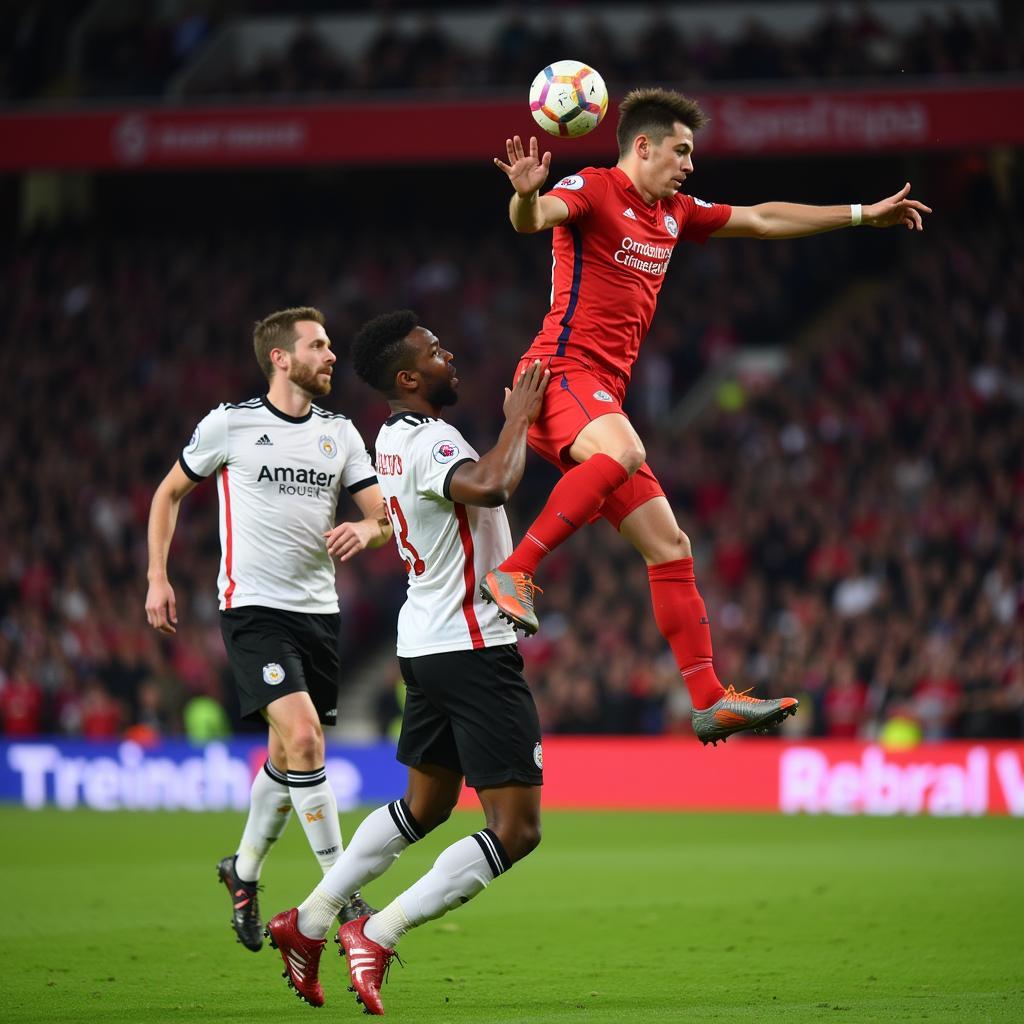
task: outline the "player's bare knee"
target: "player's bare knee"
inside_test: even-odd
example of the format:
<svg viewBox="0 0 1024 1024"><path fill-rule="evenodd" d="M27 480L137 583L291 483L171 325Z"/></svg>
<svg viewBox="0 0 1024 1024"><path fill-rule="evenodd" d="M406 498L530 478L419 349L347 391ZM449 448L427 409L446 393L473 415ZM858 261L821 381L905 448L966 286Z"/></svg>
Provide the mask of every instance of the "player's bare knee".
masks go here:
<svg viewBox="0 0 1024 1024"><path fill-rule="evenodd" d="M682 530L678 530L675 540L675 544L678 552L674 558L681 559L692 557L692 549L689 537Z"/></svg>
<svg viewBox="0 0 1024 1024"><path fill-rule="evenodd" d="M442 800L427 800L420 798L415 794L407 792L404 798L410 812L424 834L431 832L449 819L456 805L456 801Z"/></svg>
<svg viewBox="0 0 1024 1024"><path fill-rule="evenodd" d="M539 846L541 838L541 830L539 821L533 820L517 820L504 825L489 825L501 841L510 860L514 863L524 858Z"/></svg>
<svg viewBox="0 0 1024 1024"><path fill-rule="evenodd" d="M649 565L662 564L692 557L692 550L689 538L681 529L674 525L670 531L652 532L634 540L636 546Z"/></svg>
<svg viewBox="0 0 1024 1024"><path fill-rule="evenodd" d="M289 765L301 770L300 766L307 766L318 767L323 764L325 755L323 734L318 724L310 722L297 725L289 734L285 743L287 761Z"/></svg>
<svg viewBox="0 0 1024 1024"><path fill-rule="evenodd" d="M634 475L646 461L646 453L642 444L637 443L623 449L614 456L630 476Z"/></svg>
<svg viewBox="0 0 1024 1024"><path fill-rule="evenodd" d="M427 808L418 813L415 809L411 808L413 815L424 831L428 833L432 831L449 819L454 808L453 806L443 806Z"/></svg>
<svg viewBox="0 0 1024 1024"><path fill-rule="evenodd" d="M521 860L534 851L540 845L541 839L541 828L539 822L532 822L521 825L519 833L519 853L515 860Z"/></svg>

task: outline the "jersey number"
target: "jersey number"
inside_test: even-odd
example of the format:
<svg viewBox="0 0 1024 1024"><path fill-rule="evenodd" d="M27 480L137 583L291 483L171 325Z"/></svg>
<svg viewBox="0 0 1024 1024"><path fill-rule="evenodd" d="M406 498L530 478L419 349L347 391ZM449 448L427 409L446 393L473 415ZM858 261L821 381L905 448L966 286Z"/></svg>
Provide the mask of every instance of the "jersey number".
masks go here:
<svg viewBox="0 0 1024 1024"><path fill-rule="evenodd" d="M400 551L407 552L410 557L404 558L408 572L416 576L422 575L425 571L425 564L408 537L408 524L397 498L393 495L390 499L390 511L393 529L397 520L398 527L396 531Z"/></svg>

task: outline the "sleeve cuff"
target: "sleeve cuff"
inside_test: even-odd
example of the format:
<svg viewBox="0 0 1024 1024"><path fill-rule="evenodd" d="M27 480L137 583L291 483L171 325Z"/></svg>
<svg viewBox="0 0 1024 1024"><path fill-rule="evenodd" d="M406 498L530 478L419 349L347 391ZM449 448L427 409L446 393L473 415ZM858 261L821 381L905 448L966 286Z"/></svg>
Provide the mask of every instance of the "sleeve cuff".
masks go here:
<svg viewBox="0 0 1024 1024"><path fill-rule="evenodd" d="M357 482L347 487L348 492L353 495L369 486L379 483L376 475Z"/></svg>
<svg viewBox="0 0 1024 1024"><path fill-rule="evenodd" d="M178 462L184 473L192 480L198 483L203 481L206 478L192 470L186 462L183 455L179 455Z"/></svg>
<svg viewBox="0 0 1024 1024"><path fill-rule="evenodd" d="M463 465L469 463L473 463L477 460L470 458L464 458L452 464L447 473L443 484L442 491L443 495L446 500L451 500L450 489L451 480L455 472Z"/></svg>

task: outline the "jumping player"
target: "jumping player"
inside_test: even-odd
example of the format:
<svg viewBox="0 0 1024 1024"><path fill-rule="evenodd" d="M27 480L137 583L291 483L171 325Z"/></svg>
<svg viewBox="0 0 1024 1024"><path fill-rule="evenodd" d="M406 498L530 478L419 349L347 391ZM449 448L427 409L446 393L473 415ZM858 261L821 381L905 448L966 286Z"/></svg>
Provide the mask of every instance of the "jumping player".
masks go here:
<svg viewBox="0 0 1024 1024"><path fill-rule="evenodd" d="M222 404L205 416L153 497L149 519L148 624L165 634L175 634L176 598L167 574L168 554L182 500L206 476L217 474L222 555L218 582L221 628L244 716L268 721L268 758L253 782L248 817L236 855L221 859L217 873L232 897L232 925L240 942L253 952L261 949L263 939L257 893L262 864L295 808L320 867L326 873L343 849L336 800L326 776L322 724L336 722L339 673L339 610L332 558L344 562L365 548L380 546L392 536L379 487L364 443L349 418L323 410L312 401L329 393L335 358L319 310L307 307L276 311L254 326L255 357L269 381L267 395L237 404ZM341 488L350 492L363 518L334 526Z"/></svg>
<svg viewBox="0 0 1024 1024"><path fill-rule="evenodd" d="M504 403L505 424L494 448L481 457L440 412L458 399L453 357L410 311L396 311L369 321L356 336L352 353L356 374L387 397L392 413L376 437L376 466L400 553L408 572L408 596L399 616L397 650L407 693L397 757L409 770L405 796L368 814L331 870L299 907L272 917L265 932L282 955L289 983L312 1006L324 1004L317 969L328 931L350 903L350 893L383 873L403 850L448 819L464 782L477 790L487 826L443 850L430 871L378 913L353 920L339 928L337 939L347 957L351 985L368 1014L384 1014L379 990L399 938L410 929L462 905L539 844L542 761L539 718L523 674L514 631L477 593L478 574L512 550L511 537L503 506L520 481L525 465L527 428L539 412L549 375L538 362L524 367Z"/></svg>
<svg viewBox="0 0 1024 1024"><path fill-rule="evenodd" d="M644 445L621 408L638 350L654 315L657 297L678 240L703 243L710 237L796 238L860 224L921 230L924 205L908 197L910 184L878 204L822 207L777 202L741 207L705 202L681 191L693 168L694 136L707 119L695 102L663 88L631 91L620 106L618 164L611 168L588 167L559 181L545 196L539 194L549 174L550 152L539 158L536 138L525 152L519 136L506 140L508 162L493 160L514 187L509 213L516 232L531 233L553 229L553 280L551 308L519 368L540 358L553 374L541 414L529 430L529 445L564 473L545 506L511 555L485 576L481 594L528 635L537 631L534 576L542 559L584 524L602 516L638 550L647 565L656 624L671 648L691 697L693 730L704 744L746 729L764 730L796 711L796 699L759 700L721 684L714 670L709 620L695 581L691 547L646 459Z"/></svg>

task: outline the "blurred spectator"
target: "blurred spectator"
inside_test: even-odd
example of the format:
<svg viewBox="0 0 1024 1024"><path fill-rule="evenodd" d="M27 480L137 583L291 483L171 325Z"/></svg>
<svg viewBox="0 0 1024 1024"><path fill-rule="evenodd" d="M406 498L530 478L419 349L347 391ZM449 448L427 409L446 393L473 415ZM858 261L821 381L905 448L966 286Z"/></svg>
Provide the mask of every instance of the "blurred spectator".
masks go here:
<svg viewBox="0 0 1024 1024"><path fill-rule="evenodd" d="M20 661L14 664L0 691L0 719L5 737L24 737L37 735L42 731L44 702L43 689L33 677L26 662Z"/></svg>
<svg viewBox="0 0 1024 1024"><path fill-rule="evenodd" d="M79 705L81 718L81 734L84 738L92 740L111 740L117 738L120 734L125 718L122 706L109 694L98 677L90 676L85 680Z"/></svg>
<svg viewBox="0 0 1024 1024"><path fill-rule="evenodd" d="M224 709L223 700L219 687L211 685L208 692L199 693L188 700L183 711L185 735L190 742L200 746L213 740L230 738L232 732L228 717Z"/></svg>
<svg viewBox="0 0 1024 1024"><path fill-rule="evenodd" d="M834 666L829 684L824 694L822 711L823 731L827 737L840 739L855 739L859 737L866 718L867 687L856 675L855 665L850 658L842 658Z"/></svg>

